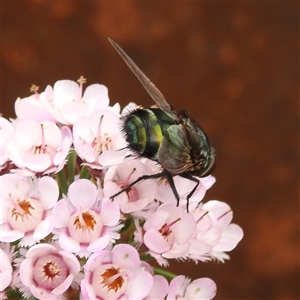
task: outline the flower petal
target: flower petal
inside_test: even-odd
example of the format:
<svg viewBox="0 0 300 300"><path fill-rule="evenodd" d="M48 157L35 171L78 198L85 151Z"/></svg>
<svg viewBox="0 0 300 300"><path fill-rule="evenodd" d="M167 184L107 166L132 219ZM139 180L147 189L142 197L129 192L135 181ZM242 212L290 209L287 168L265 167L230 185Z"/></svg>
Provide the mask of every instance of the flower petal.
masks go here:
<svg viewBox="0 0 300 300"><path fill-rule="evenodd" d="M33 284L31 284L30 289L32 295L38 299L43 300L53 300L57 299L56 295L55 295L48 291L42 288L38 287Z"/></svg>
<svg viewBox="0 0 300 300"><path fill-rule="evenodd" d="M137 266L140 262L140 258L138 253L136 249L129 245L125 244L120 244L115 246L111 252L112 260L113 263L118 265L122 268L129 269L131 269Z"/></svg>
<svg viewBox="0 0 300 300"><path fill-rule="evenodd" d="M61 200L57 202L52 211L52 217L56 228L63 228L68 226L68 222L70 217L70 213L68 207L68 206L65 200Z"/></svg>
<svg viewBox="0 0 300 300"><path fill-rule="evenodd" d="M70 273L72 274L69 274L65 280L64 280L62 284L61 284L51 291L54 294L58 296L65 292L70 286L71 285L74 278L74 274Z"/></svg>
<svg viewBox="0 0 300 300"><path fill-rule="evenodd" d="M144 298L148 300L159 299L165 299L166 294L167 296L169 286L168 282L166 278L160 275L154 275L153 278L153 285L150 293Z"/></svg>
<svg viewBox="0 0 300 300"><path fill-rule="evenodd" d="M52 162L50 156L47 154L41 154L25 153L23 157L23 162L26 167L31 170L35 172L42 172L46 170L46 169L50 167Z"/></svg>
<svg viewBox="0 0 300 300"><path fill-rule="evenodd" d="M16 174L6 174L0 177L1 183L1 195L6 196L6 197L15 199L22 198L27 196L30 190L30 186L27 178Z"/></svg>
<svg viewBox="0 0 300 300"><path fill-rule="evenodd" d="M20 268L20 278L23 284L28 287L32 284L33 268L32 262L30 259L26 259L21 263Z"/></svg>
<svg viewBox="0 0 300 300"><path fill-rule="evenodd" d="M57 201L58 199L59 193L59 189L56 181L52 178L48 176L43 176L39 181L38 185L39 187L40 201L42 204L44 209L46 210L52 208Z"/></svg>
<svg viewBox="0 0 300 300"><path fill-rule="evenodd" d="M160 234L157 230L150 228L152 229L147 230L144 236L144 242L147 247L152 251L158 253L162 253L170 249L171 247L170 243L169 243L163 238L161 232Z"/></svg>
<svg viewBox="0 0 300 300"><path fill-rule="evenodd" d="M107 200L103 199L103 202L101 210L101 217L104 225L109 226L113 226L117 224L119 222L120 218L120 212L119 207L116 202L109 200Z"/></svg>
<svg viewBox="0 0 300 300"><path fill-rule="evenodd" d="M216 294L216 285L214 281L209 278L200 278L191 282L188 286L185 295L186 298L191 299L203 300L215 298L214 297Z"/></svg>
<svg viewBox="0 0 300 300"><path fill-rule="evenodd" d="M47 236L51 232L53 228L53 224L51 216L51 212L49 211L48 215L41 221L39 223L34 230L33 237L34 240L38 241L42 239Z"/></svg>
<svg viewBox="0 0 300 300"><path fill-rule="evenodd" d="M148 295L152 288L153 282L153 278L151 274L145 271L141 272L139 272L137 276L134 277L129 279L127 289L125 293L128 299L142 299L144 298Z"/></svg>
<svg viewBox="0 0 300 300"><path fill-rule="evenodd" d="M40 257L56 251L54 246L49 244L38 244L33 247L29 249L26 255L27 258L31 258Z"/></svg>
<svg viewBox="0 0 300 300"><path fill-rule="evenodd" d="M84 179L78 179L71 184L68 191L68 196L73 205L78 209L82 208L82 207L86 208L90 208L95 203L97 196L97 189L95 185L90 180Z"/></svg>
<svg viewBox="0 0 300 300"><path fill-rule="evenodd" d="M87 248L88 251L93 252L99 251L104 249L109 243L111 239L109 235L105 235L105 236L99 238L90 243L88 247Z"/></svg>
<svg viewBox="0 0 300 300"><path fill-rule="evenodd" d="M62 248L66 251L71 252L78 252L80 249L80 244L78 242L71 238L66 235L62 234L60 234L59 239L59 243Z"/></svg>

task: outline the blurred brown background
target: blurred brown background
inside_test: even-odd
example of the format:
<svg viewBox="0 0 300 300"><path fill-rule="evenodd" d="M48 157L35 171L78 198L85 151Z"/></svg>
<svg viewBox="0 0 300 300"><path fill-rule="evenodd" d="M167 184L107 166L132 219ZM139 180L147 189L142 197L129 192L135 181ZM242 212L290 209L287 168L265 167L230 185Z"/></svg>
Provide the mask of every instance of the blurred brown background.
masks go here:
<svg viewBox="0 0 300 300"><path fill-rule="evenodd" d="M76 80L83 74L88 80L88 84L97 82L108 85L111 103L119 102L123 105L131 101L147 106L153 105L152 101L106 39L109 36L116 40L153 81L178 110L186 108L205 130L217 151L217 166L214 172L217 182L204 199L220 199L230 204L234 212L234 221L244 229L245 237L234 251L230 252L231 260L224 264L215 262L197 265L172 263L170 269L194 278L208 276L216 281L218 288L216 299L299 299L299 156L299 2L293 2L143 2L128 2L22 1L2 1L1 56L1 110L5 117L14 117L13 106L15 98L28 96L32 82L40 86L42 91L48 84L53 85L59 78Z"/></svg>

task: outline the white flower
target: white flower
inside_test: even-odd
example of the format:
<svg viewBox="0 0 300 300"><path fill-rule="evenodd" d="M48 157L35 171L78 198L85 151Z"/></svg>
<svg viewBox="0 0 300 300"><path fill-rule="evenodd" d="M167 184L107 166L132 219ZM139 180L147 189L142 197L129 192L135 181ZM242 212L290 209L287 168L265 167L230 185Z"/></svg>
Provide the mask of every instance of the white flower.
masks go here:
<svg viewBox="0 0 300 300"><path fill-rule="evenodd" d="M190 242L191 246L188 253L188 257L196 261L198 260L205 261L214 258L224 261L224 259L228 259L230 257L224 252L233 250L236 246L243 236L243 232L239 225L230 223L233 216L232 210L230 209L229 205L223 202L215 200L211 200L193 211L191 213L197 224L195 235L193 237Z"/></svg>
<svg viewBox="0 0 300 300"><path fill-rule="evenodd" d="M25 295L30 293L35 297L39 299L49 300L52 299L62 299L62 294L70 287L80 270L80 264L76 257L72 254L59 249L53 245L47 244L39 244L30 248L27 253L25 259L20 266L20 277L22 282L27 289L24 289Z"/></svg>
<svg viewBox="0 0 300 300"><path fill-rule="evenodd" d="M0 117L0 141L1 139L0 148L0 171L5 168L6 165L9 160L9 153L7 149L7 140L9 140L13 134L14 130L12 124L6 119L2 117Z"/></svg>
<svg viewBox="0 0 300 300"><path fill-rule="evenodd" d="M108 169L105 175L104 180L104 195L109 197L119 192L140 177L144 175L149 174L150 170L139 160L127 160L116 166L114 166ZM148 179L150 180L141 181L130 188L124 192L123 192L114 198L114 201L119 205L120 209L123 213L128 213L139 212L145 208L148 204L154 201L157 189L157 184L155 180Z"/></svg>
<svg viewBox="0 0 300 300"><path fill-rule="evenodd" d="M213 299L216 294L216 285L214 281L209 278L200 278L193 281L192 282L187 278L181 275L174 278L170 283L169 291L168 295L167 300L179 299L184 300L188 300L192 299L199 300L206 300Z"/></svg>
<svg viewBox="0 0 300 300"><path fill-rule="evenodd" d="M73 128L74 142L74 146L77 153L82 159L86 165L90 166L91 168L102 169L112 165L121 163L127 154L127 150L125 150L126 144L124 137L120 130L120 122L119 115L111 110L103 109L95 112L89 117L84 116L77 119Z"/></svg>
<svg viewBox="0 0 300 300"><path fill-rule="evenodd" d="M59 128L55 123L48 121L37 122L29 119L16 120L14 135L10 139L6 141L6 147L10 158L17 167L24 170L23 173L31 175L37 173L41 173L43 174L60 171L63 167L72 142L72 135L70 129L65 126Z"/></svg>
<svg viewBox="0 0 300 300"><path fill-rule="evenodd" d="M120 218L120 213L118 205L110 200L106 199L99 199L97 187L90 181L86 179L78 179L71 184L68 191L68 197L59 201L55 206L54 210L55 220L54 219L55 227L54 233L58 234L60 246L66 251L76 253L80 256L84 256L88 257L92 252L98 251L103 249L114 242L120 236L117 232L122 227L118 225Z"/></svg>
<svg viewBox="0 0 300 300"><path fill-rule="evenodd" d="M55 122L55 120L53 116L52 116L50 112L41 100L40 98L40 94L36 93L28 97L22 98L18 98L15 103L15 111L17 118L21 120L28 119L33 120L39 122L45 121L47 120L51 122Z"/></svg>
<svg viewBox="0 0 300 300"><path fill-rule="evenodd" d="M2 190L1 191L1 217L0 240L6 242L12 242L21 239L19 243L21 245L29 246L34 244L51 233L53 226L51 215L53 206L57 202L59 193L58 186L56 182L53 178L46 176L39 179L35 178L29 178L14 174L7 174L0 177Z"/></svg>
<svg viewBox="0 0 300 300"><path fill-rule="evenodd" d="M165 258L184 258L188 251L189 247L189 241L194 234L196 228L196 224L192 216L184 211L181 207L175 207L175 205L169 204L162 204L157 210L150 219L147 219L143 227L143 241L136 241L140 243L143 242L148 249L150 255L157 259L158 263L162 265L167 265ZM136 235L137 238L140 235Z"/></svg>
<svg viewBox="0 0 300 300"><path fill-rule="evenodd" d="M113 248L111 252L107 251L102 251L94 253L88 260L84 268L85 276L81 283L81 288L84 299L137 299L135 300L143 299L148 295L152 288L153 282L153 277L149 272L145 271L141 263L137 250L132 246L125 244L119 244Z"/></svg>
<svg viewBox="0 0 300 300"><path fill-rule="evenodd" d="M68 125L73 125L79 116L84 116L89 117L97 110L107 108L109 104L108 90L104 85L98 84L94 84L87 87L83 94L83 84L86 80L82 77L78 80L79 84L74 81L68 80L62 80L55 82L53 89L50 85L46 88L45 92L40 95L40 97L44 104L58 122Z"/></svg>

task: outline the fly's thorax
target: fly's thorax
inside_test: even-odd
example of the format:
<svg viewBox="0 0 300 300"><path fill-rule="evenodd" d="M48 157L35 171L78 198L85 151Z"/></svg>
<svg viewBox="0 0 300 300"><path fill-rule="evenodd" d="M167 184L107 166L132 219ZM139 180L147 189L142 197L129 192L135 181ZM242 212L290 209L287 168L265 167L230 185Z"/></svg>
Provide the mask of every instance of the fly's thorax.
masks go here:
<svg viewBox="0 0 300 300"><path fill-rule="evenodd" d="M153 108L147 109L139 109L132 111L129 115L125 117L123 131L124 131L126 140L130 149L139 155L150 159L157 160L157 153L164 135L166 131L175 121L165 114L162 110Z"/></svg>
<svg viewBox="0 0 300 300"><path fill-rule="evenodd" d="M210 145L208 140L205 134L198 124L188 117L182 117L180 124L169 126L165 133L158 152L158 162L168 171L174 175L188 172L200 177L204 177L208 175L212 172L215 162L215 154L214 150Z"/></svg>
<svg viewBox="0 0 300 300"><path fill-rule="evenodd" d="M204 132L196 122L190 118L184 118L183 121L184 127L187 131L186 133L189 146L190 146L190 155L192 163L192 168L191 166L190 172L200 177L204 177L209 175L213 171L215 164L215 150L210 144L209 140Z"/></svg>

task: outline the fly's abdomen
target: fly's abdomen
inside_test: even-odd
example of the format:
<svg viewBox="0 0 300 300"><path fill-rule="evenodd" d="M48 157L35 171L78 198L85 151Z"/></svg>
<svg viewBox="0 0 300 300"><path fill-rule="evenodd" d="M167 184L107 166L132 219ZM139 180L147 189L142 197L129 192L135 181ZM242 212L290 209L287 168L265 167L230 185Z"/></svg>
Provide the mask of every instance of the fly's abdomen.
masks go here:
<svg viewBox="0 0 300 300"><path fill-rule="evenodd" d="M157 155L165 130L174 123L174 120L167 116L162 110L158 109L138 109L129 114L126 118L124 124L124 130L126 138L127 143L129 148L140 155L147 158L157 160Z"/></svg>

